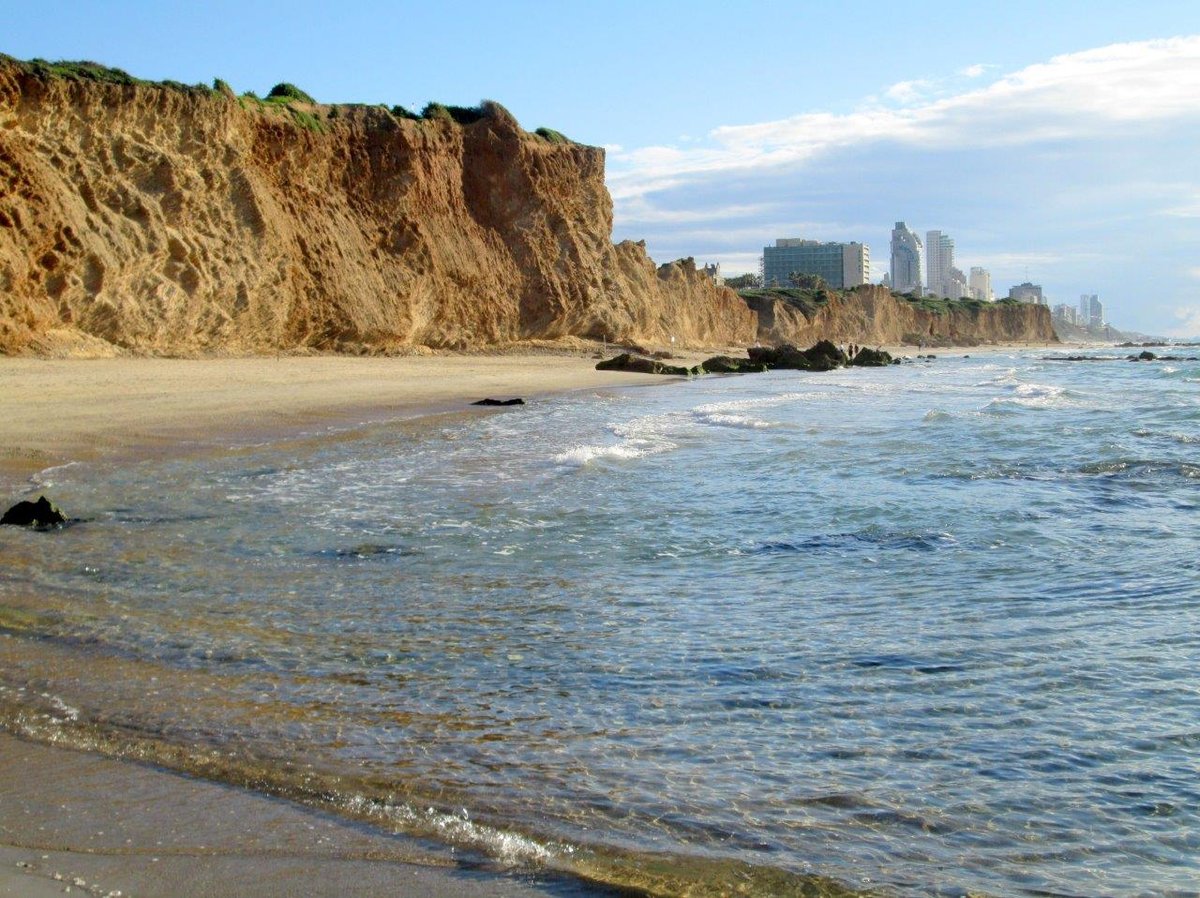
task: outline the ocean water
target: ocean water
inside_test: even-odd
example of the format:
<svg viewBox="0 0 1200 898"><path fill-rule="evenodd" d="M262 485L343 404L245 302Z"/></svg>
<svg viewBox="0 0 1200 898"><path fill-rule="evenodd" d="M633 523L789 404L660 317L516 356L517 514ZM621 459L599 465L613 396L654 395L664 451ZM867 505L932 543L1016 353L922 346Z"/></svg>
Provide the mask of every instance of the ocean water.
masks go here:
<svg viewBox="0 0 1200 898"><path fill-rule="evenodd" d="M887 369L717 377L557 396L517 408L394 421L116 466L78 463L43 472L37 485L82 521L58 533L0 533L0 724L27 736L143 759L290 797L445 845L501 868L546 869L662 895L1200 895L1200 363L1067 362L1017 353L955 356Z"/></svg>

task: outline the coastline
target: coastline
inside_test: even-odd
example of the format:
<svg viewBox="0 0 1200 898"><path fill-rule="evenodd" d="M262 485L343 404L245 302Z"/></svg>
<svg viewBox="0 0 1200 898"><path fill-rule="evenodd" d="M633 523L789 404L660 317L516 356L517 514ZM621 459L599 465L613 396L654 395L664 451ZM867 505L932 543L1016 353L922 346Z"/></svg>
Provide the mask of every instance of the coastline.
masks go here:
<svg viewBox="0 0 1200 898"><path fill-rule="evenodd" d="M84 359L0 358L0 483L13 490L37 472L66 463L195 450L294 437L309 432L471 409L470 402L488 397L531 399L566 391L616 388L666 382L662 375L597 371L592 350L395 357L302 356L183 359L136 358ZM713 353L684 354L681 364L695 365Z"/></svg>
<svg viewBox="0 0 1200 898"><path fill-rule="evenodd" d="M528 399L574 390L619 388L671 382L671 376L595 370L597 346L574 350L558 349L395 357L297 356L184 359L144 358L65 359L0 357L0 484L12 491L40 471L65 463L194 450L293 437L308 432L470 409L470 402L487 397ZM894 355L965 355L1067 347L1002 344L944 349L885 346ZM744 355L744 349L730 348L681 352L672 362L690 367L718 353Z"/></svg>

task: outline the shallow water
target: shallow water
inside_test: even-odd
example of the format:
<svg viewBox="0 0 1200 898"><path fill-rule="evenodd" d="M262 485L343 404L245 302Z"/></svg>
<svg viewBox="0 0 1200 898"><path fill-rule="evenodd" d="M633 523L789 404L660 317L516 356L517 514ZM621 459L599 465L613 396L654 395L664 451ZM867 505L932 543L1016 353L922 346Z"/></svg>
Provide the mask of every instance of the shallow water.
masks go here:
<svg viewBox="0 0 1200 898"><path fill-rule="evenodd" d="M566 395L525 407L382 425L121 468L77 464L44 473L44 489L84 522L58 533L3 533L0 557L0 712L10 730L150 759L299 798L491 856L497 863L570 869L592 879L683 893L699 883L766 894L847 888L901 895L1196 895L1200 866L1200 602L1197 510L1200 505L1200 365L1043 362L1033 355L986 356L877 370L711 377L642 389Z"/></svg>

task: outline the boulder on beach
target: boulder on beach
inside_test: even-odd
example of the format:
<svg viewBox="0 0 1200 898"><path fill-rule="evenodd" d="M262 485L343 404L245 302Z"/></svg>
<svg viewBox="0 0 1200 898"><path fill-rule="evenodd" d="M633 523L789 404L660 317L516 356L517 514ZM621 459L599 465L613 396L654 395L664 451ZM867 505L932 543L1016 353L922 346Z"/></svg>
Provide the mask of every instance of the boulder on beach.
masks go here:
<svg viewBox="0 0 1200 898"><path fill-rule="evenodd" d="M705 373L720 373L724 374L737 373L760 373L767 370L766 365L760 362L756 363L747 358L743 359L727 356L715 356L703 362L700 366Z"/></svg>
<svg viewBox="0 0 1200 898"><path fill-rule="evenodd" d="M597 363L595 370L687 376L692 374L701 373L699 369L690 369L679 366L667 365L658 360L628 353L623 353L610 359Z"/></svg>
<svg viewBox="0 0 1200 898"><path fill-rule="evenodd" d="M474 402L471 405L482 406L506 406L525 405L523 398L512 398L503 400L488 397Z"/></svg>
<svg viewBox="0 0 1200 898"><path fill-rule="evenodd" d="M0 519L0 525L5 525L29 527L40 529L46 529L64 524L68 520L58 507L43 495L35 501L23 501L19 502L6 511Z"/></svg>

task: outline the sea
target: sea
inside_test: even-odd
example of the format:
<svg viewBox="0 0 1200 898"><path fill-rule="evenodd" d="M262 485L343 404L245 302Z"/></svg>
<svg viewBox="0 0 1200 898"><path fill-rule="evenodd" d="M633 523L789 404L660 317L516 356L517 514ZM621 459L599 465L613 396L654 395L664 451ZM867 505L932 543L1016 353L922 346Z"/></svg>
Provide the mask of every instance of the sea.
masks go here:
<svg viewBox="0 0 1200 898"><path fill-rule="evenodd" d="M421 840L500 871L548 870L593 886L654 895L1200 896L1200 361L1129 362L1126 350L1104 349L1101 361L1065 361L1065 351L947 352L888 368L702 377L533 398L525 406L364 420L263 442L205 443L142 459L75 461L38 474L24 496L48 495L76 520L63 530L0 532L0 727L24 737L151 763L280 796Z"/></svg>

